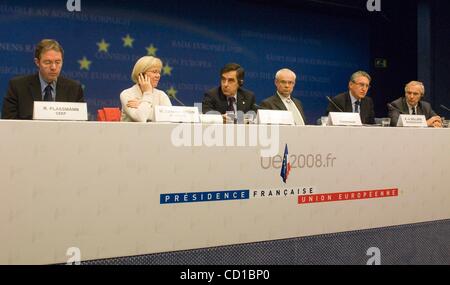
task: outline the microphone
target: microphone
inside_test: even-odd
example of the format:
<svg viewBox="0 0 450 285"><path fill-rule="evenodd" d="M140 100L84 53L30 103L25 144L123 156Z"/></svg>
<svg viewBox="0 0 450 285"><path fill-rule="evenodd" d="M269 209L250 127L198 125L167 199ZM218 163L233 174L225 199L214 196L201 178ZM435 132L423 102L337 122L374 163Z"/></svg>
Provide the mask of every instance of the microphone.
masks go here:
<svg viewBox="0 0 450 285"><path fill-rule="evenodd" d="M254 102L253 107L257 110L261 110L259 109L265 110L268 108L265 108L255 103Z"/></svg>
<svg viewBox="0 0 450 285"><path fill-rule="evenodd" d="M183 106L187 106L182 102L177 98L177 97L172 94L168 94L169 97L172 98L177 102L179 102L177 103Z"/></svg>
<svg viewBox="0 0 450 285"><path fill-rule="evenodd" d="M445 110L449 112L450 112L450 109L447 107L441 104L440 107Z"/></svg>
<svg viewBox="0 0 450 285"><path fill-rule="evenodd" d="M345 112L332 100L329 96L326 96L326 97L330 103L333 103L331 104L341 112Z"/></svg>
<svg viewBox="0 0 450 285"><path fill-rule="evenodd" d="M396 107L391 104L392 103L387 103L388 107L399 112L401 114L407 114Z"/></svg>

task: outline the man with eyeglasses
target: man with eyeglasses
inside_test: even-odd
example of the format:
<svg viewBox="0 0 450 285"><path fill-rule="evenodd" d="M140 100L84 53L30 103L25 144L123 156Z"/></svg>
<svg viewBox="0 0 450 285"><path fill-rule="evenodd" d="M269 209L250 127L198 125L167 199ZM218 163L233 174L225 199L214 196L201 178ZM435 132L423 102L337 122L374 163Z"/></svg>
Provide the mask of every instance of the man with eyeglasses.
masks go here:
<svg viewBox="0 0 450 285"><path fill-rule="evenodd" d="M371 78L369 74L363 71L358 71L353 73L348 84L348 92L342 93L334 97L333 98L333 102L338 106L336 106L330 102L327 108L327 114L330 112L355 112L360 114L362 124L375 124L375 118L374 105L371 98L366 96L369 89L370 88Z"/></svg>
<svg viewBox="0 0 450 285"><path fill-rule="evenodd" d="M6 96L4 97L2 115L2 119L32 119L33 115L33 105L34 101L82 102L84 102L84 98L83 91L79 83L61 76L60 75L63 63L63 56L64 52L62 47L57 41L50 39L44 39L38 43L35 49L35 56L34 61L38 69L38 73L31 75L17 77L10 80Z"/></svg>
<svg viewBox="0 0 450 285"><path fill-rule="evenodd" d="M442 127L442 121L440 117L433 111L430 103L421 100L425 93L425 89L423 83L418 81L412 81L405 85L405 96L401 97L394 101L389 104L388 103L389 115L391 119L391 126L396 126L399 118L400 114L421 115L425 115L427 122L428 127Z"/></svg>
<svg viewBox="0 0 450 285"><path fill-rule="evenodd" d="M280 70L276 73L274 82L277 90L276 94L266 99L261 103L261 107L265 109L278 110L287 110L292 112L295 124L298 125L305 125L306 119L303 109L302 104L299 99L294 98L292 95L296 82L296 74L292 71L285 68Z"/></svg>

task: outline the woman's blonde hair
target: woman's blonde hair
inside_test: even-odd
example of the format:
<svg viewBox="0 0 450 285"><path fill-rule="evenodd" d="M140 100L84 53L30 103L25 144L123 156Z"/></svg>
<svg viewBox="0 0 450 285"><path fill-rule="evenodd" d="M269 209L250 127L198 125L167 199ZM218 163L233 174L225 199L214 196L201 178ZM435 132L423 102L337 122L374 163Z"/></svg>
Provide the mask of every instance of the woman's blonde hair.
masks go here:
<svg viewBox="0 0 450 285"><path fill-rule="evenodd" d="M160 70L161 70L163 65L161 60L158 58L151 56L142 56L136 63L133 69L131 76L131 78L134 83L138 83L138 77L140 73L144 73L151 69L156 68Z"/></svg>

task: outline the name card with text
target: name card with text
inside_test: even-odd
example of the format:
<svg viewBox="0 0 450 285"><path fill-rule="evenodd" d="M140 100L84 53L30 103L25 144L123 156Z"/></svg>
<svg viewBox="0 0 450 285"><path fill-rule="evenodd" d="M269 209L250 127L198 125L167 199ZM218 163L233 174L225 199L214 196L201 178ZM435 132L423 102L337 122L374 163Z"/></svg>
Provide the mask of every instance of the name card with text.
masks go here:
<svg viewBox="0 0 450 285"><path fill-rule="evenodd" d="M199 123L199 113L197 107L173 106L155 106L155 122L163 122L186 123Z"/></svg>
<svg viewBox="0 0 450 285"><path fill-rule="evenodd" d="M411 115L401 114L397 122L397 126L400 127L427 127L426 117L423 115Z"/></svg>
<svg viewBox="0 0 450 285"><path fill-rule="evenodd" d="M200 118L201 123L210 124L223 124L223 119L222 115L218 114L202 114L201 113Z"/></svg>
<svg viewBox="0 0 450 285"><path fill-rule="evenodd" d="M259 124L288 125L293 125L295 124L293 116L291 112L290 111L276 110L258 110L257 116L257 120Z"/></svg>
<svg viewBox="0 0 450 285"><path fill-rule="evenodd" d="M88 121L87 103L62 102L36 101L35 100L33 108L33 120L46 120L69 121Z"/></svg>
<svg viewBox="0 0 450 285"><path fill-rule="evenodd" d="M327 125L336 126L362 126L361 118L360 117L359 113L341 112L330 112L328 121Z"/></svg>

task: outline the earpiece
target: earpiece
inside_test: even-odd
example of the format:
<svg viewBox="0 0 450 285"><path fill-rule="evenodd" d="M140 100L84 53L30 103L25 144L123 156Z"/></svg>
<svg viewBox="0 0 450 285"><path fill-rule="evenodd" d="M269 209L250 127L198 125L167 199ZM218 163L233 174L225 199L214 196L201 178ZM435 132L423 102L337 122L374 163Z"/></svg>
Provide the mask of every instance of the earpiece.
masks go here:
<svg viewBox="0 0 450 285"><path fill-rule="evenodd" d="M243 86L244 82L244 78L245 72L243 68L241 67L240 66L237 70L237 75L238 83L240 87Z"/></svg>

